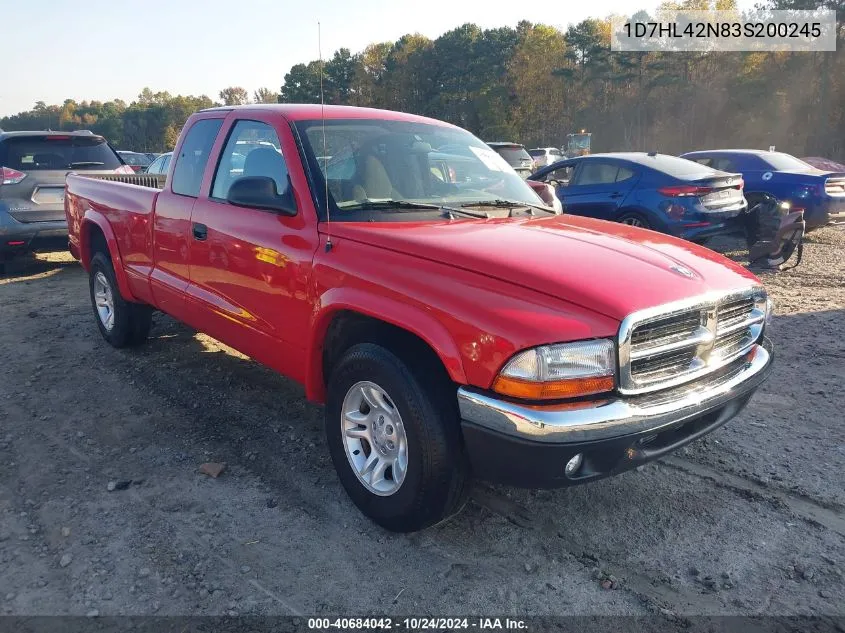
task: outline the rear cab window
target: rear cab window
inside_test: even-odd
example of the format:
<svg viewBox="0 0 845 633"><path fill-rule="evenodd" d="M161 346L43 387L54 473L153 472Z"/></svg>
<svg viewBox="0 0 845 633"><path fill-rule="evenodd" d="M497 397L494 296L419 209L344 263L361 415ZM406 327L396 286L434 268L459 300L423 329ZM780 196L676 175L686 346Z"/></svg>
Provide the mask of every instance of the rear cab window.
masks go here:
<svg viewBox="0 0 845 633"><path fill-rule="evenodd" d="M172 175L171 190L176 194L195 198L199 196L204 171L209 159L210 153L218 133L222 126L223 119L200 119L194 123L188 132L181 146Z"/></svg>
<svg viewBox="0 0 845 633"><path fill-rule="evenodd" d="M92 135L27 135L25 136L11 136L0 142L0 165L21 171L58 170L115 170L122 165L121 160L103 137Z"/></svg>

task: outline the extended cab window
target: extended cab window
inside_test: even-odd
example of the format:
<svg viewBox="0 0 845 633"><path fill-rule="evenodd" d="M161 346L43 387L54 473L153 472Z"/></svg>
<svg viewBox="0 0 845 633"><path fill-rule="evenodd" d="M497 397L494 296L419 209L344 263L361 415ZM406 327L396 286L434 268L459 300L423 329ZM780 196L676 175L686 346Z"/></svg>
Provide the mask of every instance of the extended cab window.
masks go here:
<svg viewBox="0 0 845 633"><path fill-rule="evenodd" d="M188 132L179 153L173 173L172 180L172 189L174 193L194 197L198 197L204 170L208 161L210 152L222 124L222 119L204 119L196 122Z"/></svg>
<svg viewBox="0 0 845 633"><path fill-rule="evenodd" d="M233 182L242 177L263 176L272 178L276 183L277 192L282 193L287 188L288 172L277 134L271 126L262 122L247 120L239 120L234 125L219 160L213 184L211 197L223 200L227 198L228 192Z"/></svg>

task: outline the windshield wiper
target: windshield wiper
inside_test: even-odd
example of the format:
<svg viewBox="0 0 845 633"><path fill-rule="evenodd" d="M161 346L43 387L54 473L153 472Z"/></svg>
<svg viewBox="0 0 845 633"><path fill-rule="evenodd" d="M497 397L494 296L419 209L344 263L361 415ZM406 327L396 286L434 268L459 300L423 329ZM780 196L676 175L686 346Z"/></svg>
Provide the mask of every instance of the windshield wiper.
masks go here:
<svg viewBox="0 0 845 633"><path fill-rule="evenodd" d="M341 203L338 207L342 210L375 210L386 209L411 210L435 210L443 212L451 217L455 215L463 215L469 217L487 219L489 215L482 213L475 213L461 209L448 206L430 203L418 202L403 200L367 200L348 204Z"/></svg>
<svg viewBox="0 0 845 633"><path fill-rule="evenodd" d="M419 210L442 210L441 205L401 200L382 200L367 200L346 204L342 203L337 206L342 210L375 210L386 209Z"/></svg>
<svg viewBox="0 0 845 633"><path fill-rule="evenodd" d="M450 219L452 219L457 215L462 215L468 217L486 219L490 218L489 214L485 213L481 213L468 211L464 209L460 209L452 207L443 206L441 208Z"/></svg>
<svg viewBox="0 0 845 633"><path fill-rule="evenodd" d="M69 163L71 168L91 166L104 166L105 164L104 162L88 161L80 161L76 162Z"/></svg>
<svg viewBox="0 0 845 633"><path fill-rule="evenodd" d="M460 206L463 207L484 207L507 208L511 209L516 208L522 208L537 209L551 214L556 215L554 210L546 206L518 201L514 201L502 199L496 199L494 200L485 200L474 202L465 203Z"/></svg>

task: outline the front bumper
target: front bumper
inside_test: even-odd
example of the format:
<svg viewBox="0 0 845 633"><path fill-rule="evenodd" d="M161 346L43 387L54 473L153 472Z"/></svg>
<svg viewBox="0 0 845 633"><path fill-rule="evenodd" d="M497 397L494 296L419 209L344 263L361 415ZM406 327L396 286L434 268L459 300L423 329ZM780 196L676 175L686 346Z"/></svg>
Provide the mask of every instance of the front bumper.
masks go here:
<svg viewBox="0 0 845 633"><path fill-rule="evenodd" d="M530 406L506 401L463 387L457 390L464 440L475 475L484 480L522 487L541 488L568 486L605 477L630 469L666 454L723 425L740 411L770 372L773 357L770 342L764 341L745 356L726 367L690 384L645 395L547 406ZM567 476L564 471L565 464L578 453L583 454L583 464L573 475Z"/></svg>

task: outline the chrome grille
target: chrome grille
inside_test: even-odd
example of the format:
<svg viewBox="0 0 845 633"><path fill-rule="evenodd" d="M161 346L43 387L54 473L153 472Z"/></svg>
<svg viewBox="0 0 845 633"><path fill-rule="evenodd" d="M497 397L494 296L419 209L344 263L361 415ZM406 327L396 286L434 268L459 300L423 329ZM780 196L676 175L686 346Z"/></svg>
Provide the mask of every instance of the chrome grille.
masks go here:
<svg viewBox="0 0 845 633"><path fill-rule="evenodd" d="M692 300L660 307L633 314L624 320L619 334L620 391L624 393L641 393L665 388L683 383L716 370L749 351L761 336L766 314L766 296L763 288L752 288L745 291L728 294L709 295Z"/></svg>

